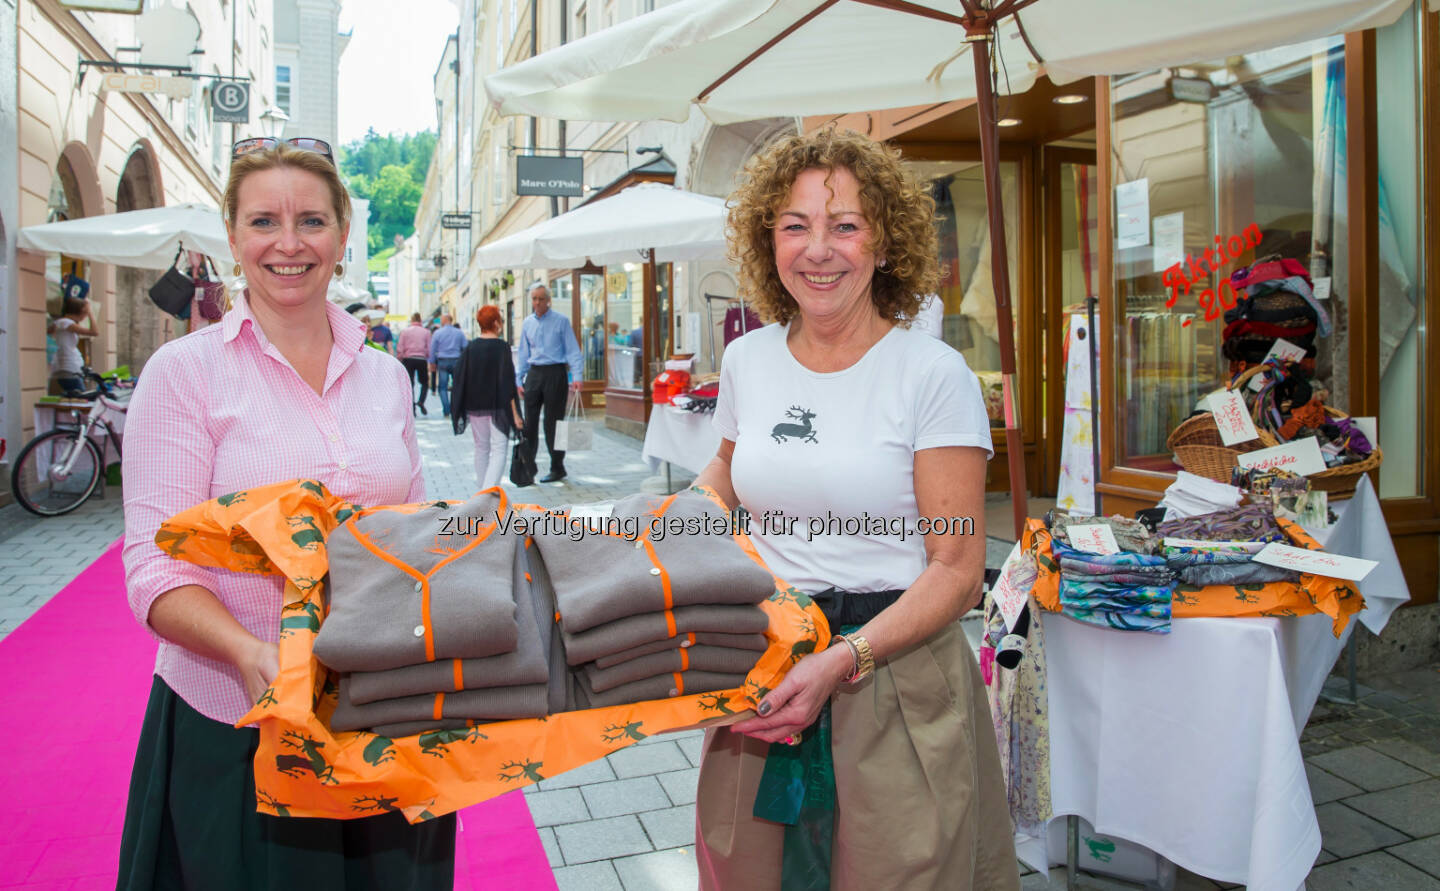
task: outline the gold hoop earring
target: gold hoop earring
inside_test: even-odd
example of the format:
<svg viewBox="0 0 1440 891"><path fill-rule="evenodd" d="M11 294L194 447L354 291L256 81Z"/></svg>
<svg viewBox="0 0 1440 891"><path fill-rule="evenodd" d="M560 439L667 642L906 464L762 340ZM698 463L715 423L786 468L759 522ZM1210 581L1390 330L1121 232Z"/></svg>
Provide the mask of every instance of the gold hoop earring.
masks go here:
<svg viewBox="0 0 1440 891"><path fill-rule="evenodd" d="M242 266L238 263L234 263L232 270L232 274L237 277L242 274Z"/></svg>
<svg viewBox="0 0 1440 891"><path fill-rule="evenodd" d="M334 275L337 279L343 277L344 272L344 268L342 264L337 263L334 268Z"/></svg>

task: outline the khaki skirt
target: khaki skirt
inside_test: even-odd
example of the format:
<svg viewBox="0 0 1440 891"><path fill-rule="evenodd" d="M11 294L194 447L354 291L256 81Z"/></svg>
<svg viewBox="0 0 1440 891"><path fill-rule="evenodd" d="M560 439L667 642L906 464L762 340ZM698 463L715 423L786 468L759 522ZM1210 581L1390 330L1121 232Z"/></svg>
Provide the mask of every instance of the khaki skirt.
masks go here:
<svg viewBox="0 0 1440 891"><path fill-rule="evenodd" d="M854 689L841 689L832 699L832 750L835 762L837 805L831 872L833 889L976 889L980 891L1011 891L1020 887L1011 820L990 717L976 661L958 624L953 624L919 646L878 666L875 675ZM699 778L696 851L701 888L710 891L779 891L784 825L754 818L752 810L769 745L722 727L706 732Z"/></svg>

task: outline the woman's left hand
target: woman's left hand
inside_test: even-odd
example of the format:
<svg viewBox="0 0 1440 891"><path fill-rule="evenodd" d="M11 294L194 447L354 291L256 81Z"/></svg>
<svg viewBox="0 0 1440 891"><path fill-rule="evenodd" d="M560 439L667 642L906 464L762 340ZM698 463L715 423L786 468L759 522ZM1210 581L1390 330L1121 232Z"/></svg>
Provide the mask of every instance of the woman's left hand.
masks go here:
<svg viewBox="0 0 1440 891"><path fill-rule="evenodd" d="M853 658L844 644L801 659L786 675L782 682L762 700L757 711L759 716L734 724L733 730L767 742L781 742L797 736L816 719L822 707L853 667Z"/></svg>

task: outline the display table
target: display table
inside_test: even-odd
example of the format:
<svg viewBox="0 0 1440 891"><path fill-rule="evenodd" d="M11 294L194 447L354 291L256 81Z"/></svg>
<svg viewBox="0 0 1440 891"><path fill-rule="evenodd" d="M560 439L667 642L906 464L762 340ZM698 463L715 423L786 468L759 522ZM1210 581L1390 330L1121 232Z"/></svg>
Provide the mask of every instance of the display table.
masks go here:
<svg viewBox="0 0 1440 891"><path fill-rule="evenodd" d="M1173 620L1170 635L1115 631L1083 624L1048 611L1043 615L1050 716L1052 806L1056 818L1071 814L1087 818L1098 833L1138 843L1192 872L1219 881L1244 884L1253 891L1294 891L1304 883L1322 843L1298 741L1324 681L1346 641L1332 635L1330 617L1320 614L1286 618L1186 618ZM1380 562L1358 586L1368 605L1358 618L1377 634L1409 595L1372 486L1363 479L1353 499L1335 506L1340 519L1321 539L1332 552ZM1051 864L1042 844L1019 837L1021 859L1040 869ZM1049 832L1064 832L1064 819L1055 819Z"/></svg>
<svg viewBox="0 0 1440 891"><path fill-rule="evenodd" d="M652 409L641 454L654 472L663 460L698 475L716 454L722 437L712 424L713 413L683 411L668 405L657 405Z"/></svg>

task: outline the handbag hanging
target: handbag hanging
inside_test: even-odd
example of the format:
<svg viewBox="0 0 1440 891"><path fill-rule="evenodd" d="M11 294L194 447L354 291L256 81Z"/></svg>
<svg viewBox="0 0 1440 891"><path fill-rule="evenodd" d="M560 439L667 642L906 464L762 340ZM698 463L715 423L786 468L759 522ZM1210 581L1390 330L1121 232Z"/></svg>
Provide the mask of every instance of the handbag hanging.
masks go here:
<svg viewBox="0 0 1440 891"><path fill-rule="evenodd" d="M184 252L183 246L177 252L175 259L160 279L147 290L152 302L163 311L181 320L189 320L195 293L195 284L189 276L181 272L176 266Z"/></svg>
<svg viewBox="0 0 1440 891"><path fill-rule="evenodd" d="M509 475L510 480L516 487L525 487L533 484L539 467L525 454L526 439L520 430L516 428L511 458L511 463Z"/></svg>
<svg viewBox="0 0 1440 891"><path fill-rule="evenodd" d="M204 256L200 270L195 282L196 295L199 301L199 312L202 318L212 322L220 320L226 309L226 292L225 287L208 256Z"/></svg>

